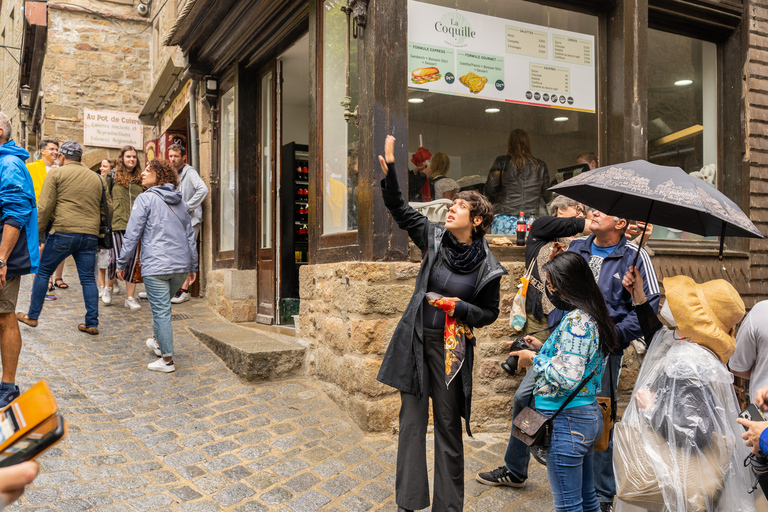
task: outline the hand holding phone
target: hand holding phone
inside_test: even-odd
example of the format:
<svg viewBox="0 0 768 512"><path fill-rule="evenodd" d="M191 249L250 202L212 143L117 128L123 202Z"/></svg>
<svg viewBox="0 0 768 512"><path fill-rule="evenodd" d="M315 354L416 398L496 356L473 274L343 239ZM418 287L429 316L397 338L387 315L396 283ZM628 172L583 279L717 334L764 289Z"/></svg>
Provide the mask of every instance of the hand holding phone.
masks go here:
<svg viewBox="0 0 768 512"><path fill-rule="evenodd" d="M17 500L23 494L25 487L35 479L39 471L38 463L29 461L6 468L0 468L0 509L1 509Z"/></svg>
<svg viewBox="0 0 768 512"><path fill-rule="evenodd" d="M765 417L755 404L750 404L740 413L739 417L751 421L758 422L762 422L767 421ZM745 424L745 430L750 430Z"/></svg>

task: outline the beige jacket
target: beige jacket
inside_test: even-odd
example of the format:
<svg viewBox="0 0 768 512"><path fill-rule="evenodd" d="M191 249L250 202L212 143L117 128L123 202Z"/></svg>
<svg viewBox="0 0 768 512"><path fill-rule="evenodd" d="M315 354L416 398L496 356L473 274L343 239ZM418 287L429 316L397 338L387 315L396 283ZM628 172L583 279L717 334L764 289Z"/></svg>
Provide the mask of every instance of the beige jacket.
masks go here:
<svg viewBox="0 0 768 512"><path fill-rule="evenodd" d="M102 203L102 193L103 179L97 174L81 163L77 162L69 162L63 166L53 169L49 172L41 191L38 204L39 231L41 241L48 225L52 220L51 233L78 233L98 236L101 216L103 212ZM108 193L106 197L111 216L112 208L110 197Z"/></svg>

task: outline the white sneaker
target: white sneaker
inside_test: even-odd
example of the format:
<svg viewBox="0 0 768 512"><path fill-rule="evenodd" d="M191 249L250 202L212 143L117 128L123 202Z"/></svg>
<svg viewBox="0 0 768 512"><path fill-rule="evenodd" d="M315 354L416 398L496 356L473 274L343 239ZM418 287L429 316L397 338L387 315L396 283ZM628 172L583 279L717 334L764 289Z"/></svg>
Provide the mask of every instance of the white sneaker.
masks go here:
<svg viewBox="0 0 768 512"><path fill-rule="evenodd" d="M101 297L103 296L104 291L105 287L100 287L102 286L98 287L98 296Z"/></svg>
<svg viewBox="0 0 768 512"><path fill-rule="evenodd" d="M116 281L112 288L113 289L113 293L114 295L118 295L121 293L121 289L119 283L119 281Z"/></svg>
<svg viewBox="0 0 768 512"><path fill-rule="evenodd" d="M152 363L148 364L147 368L152 371L167 373L175 372L175 367L174 362L166 363L161 356L157 361Z"/></svg>
<svg viewBox="0 0 768 512"><path fill-rule="evenodd" d="M136 298L130 296L125 299L124 305L132 310L137 310L141 309L141 306Z"/></svg>
<svg viewBox="0 0 768 512"><path fill-rule="evenodd" d="M138 292L138 297L142 299L147 299L147 293L144 291L140 291L142 292Z"/></svg>
<svg viewBox="0 0 768 512"><path fill-rule="evenodd" d="M106 287L104 289L101 297L104 304L111 304L112 302L112 295L113 291L112 288Z"/></svg>
<svg viewBox="0 0 768 512"><path fill-rule="evenodd" d="M151 337L146 340L146 343L147 347L151 349L157 356L161 356L162 354L161 349L160 351L159 345L156 339L152 337Z"/></svg>
<svg viewBox="0 0 768 512"><path fill-rule="evenodd" d="M175 296L171 299L171 303L175 304L179 304L187 301L190 300L190 296L189 292L182 292L179 296Z"/></svg>

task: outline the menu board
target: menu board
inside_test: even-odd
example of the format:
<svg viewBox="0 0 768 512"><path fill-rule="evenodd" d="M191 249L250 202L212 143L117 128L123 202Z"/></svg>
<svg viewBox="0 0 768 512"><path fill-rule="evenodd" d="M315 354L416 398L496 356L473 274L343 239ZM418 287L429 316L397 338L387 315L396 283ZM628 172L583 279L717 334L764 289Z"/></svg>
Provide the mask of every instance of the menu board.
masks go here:
<svg viewBox="0 0 768 512"><path fill-rule="evenodd" d="M532 105L590 112L595 112L596 96L595 73L594 36L500 18L409 0L408 47L408 74L409 87L420 90Z"/></svg>

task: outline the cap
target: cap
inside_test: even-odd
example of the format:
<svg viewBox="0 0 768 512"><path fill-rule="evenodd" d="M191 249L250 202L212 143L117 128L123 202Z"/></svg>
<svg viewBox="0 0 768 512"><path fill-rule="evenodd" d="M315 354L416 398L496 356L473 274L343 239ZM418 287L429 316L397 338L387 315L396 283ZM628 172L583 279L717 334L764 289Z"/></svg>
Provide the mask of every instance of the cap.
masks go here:
<svg viewBox="0 0 768 512"><path fill-rule="evenodd" d="M62 144L59 152L66 156L82 156L83 151L81 147L78 142L74 141L67 141Z"/></svg>

